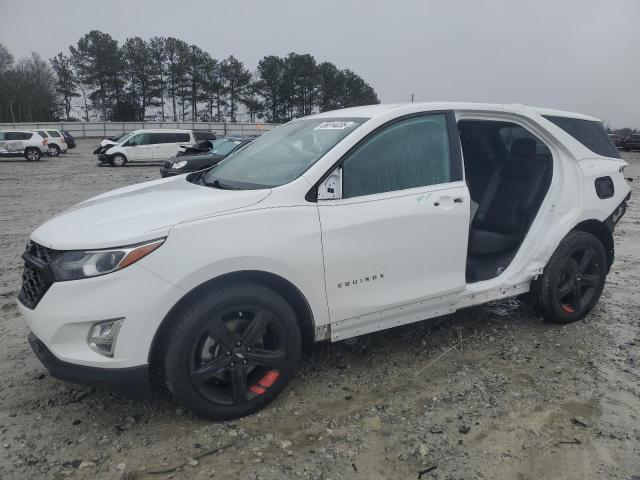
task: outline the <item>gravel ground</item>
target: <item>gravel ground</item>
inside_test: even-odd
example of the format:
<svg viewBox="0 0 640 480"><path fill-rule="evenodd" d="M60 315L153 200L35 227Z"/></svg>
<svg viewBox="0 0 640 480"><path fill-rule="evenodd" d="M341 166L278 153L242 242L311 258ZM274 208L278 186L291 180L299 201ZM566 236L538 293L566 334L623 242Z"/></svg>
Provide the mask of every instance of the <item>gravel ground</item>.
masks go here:
<svg viewBox="0 0 640 480"><path fill-rule="evenodd" d="M499 478L637 479L640 474L640 207L640 153L626 154L635 197L616 232L617 258L598 306L584 321L564 327L544 322L518 301L510 300L473 308L443 318L369 335L349 343L319 344L302 363L296 378L278 400L259 414L233 422L212 423L192 417L161 390L141 401L51 379L27 346L27 329L15 305L22 267L20 256L30 231L53 214L99 192L159 177L158 167L97 168L90 152L97 141L81 140L77 149L59 158L32 163L16 160L0 160L0 238L5 252L0 261L0 479L49 478L131 478L362 479L407 478L438 479Z"/></svg>

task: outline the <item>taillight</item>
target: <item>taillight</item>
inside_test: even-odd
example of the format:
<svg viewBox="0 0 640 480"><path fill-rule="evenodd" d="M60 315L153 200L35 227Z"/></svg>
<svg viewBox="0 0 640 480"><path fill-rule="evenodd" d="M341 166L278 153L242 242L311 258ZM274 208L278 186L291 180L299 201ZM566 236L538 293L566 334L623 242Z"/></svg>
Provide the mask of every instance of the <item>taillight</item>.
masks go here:
<svg viewBox="0 0 640 480"><path fill-rule="evenodd" d="M45 146L46 146L48 142L47 143L47 139L43 139L42 143L44 147Z"/></svg>
<svg viewBox="0 0 640 480"><path fill-rule="evenodd" d="M65 139L62 137L61 138L61 143L66 143Z"/></svg>

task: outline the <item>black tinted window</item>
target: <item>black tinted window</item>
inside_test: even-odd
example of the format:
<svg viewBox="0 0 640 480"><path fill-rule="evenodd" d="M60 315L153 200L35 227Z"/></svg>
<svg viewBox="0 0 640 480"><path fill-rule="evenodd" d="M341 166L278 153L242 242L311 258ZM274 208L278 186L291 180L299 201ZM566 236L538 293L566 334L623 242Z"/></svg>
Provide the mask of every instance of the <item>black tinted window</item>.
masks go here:
<svg viewBox="0 0 640 480"><path fill-rule="evenodd" d="M30 139L33 135L33 133L29 132L6 132L5 135L5 140L25 140Z"/></svg>
<svg viewBox="0 0 640 480"><path fill-rule="evenodd" d="M535 154L537 158L544 158L551 159L552 157L551 153L546 144L522 126L510 123L498 130L504 146L504 151L508 152L512 152L512 146L515 141L519 139L530 139L535 141L536 149Z"/></svg>
<svg viewBox="0 0 640 480"><path fill-rule="evenodd" d="M175 141L180 143L181 142L190 142L191 139L189 134L187 133L177 133L176 135L176 139Z"/></svg>
<svg viewBox="0 0 640 480"><path fill-rule="evenodd" d="M449 140L446 115L442 114L433 114L409 118L395 123L372 135L348 155L343 165L343 197L346 198L407 189L453 181L451 170Z"/></svg>
<svg viewBox="0 0 640 480"><path fill-rule="evenodd" d="M616 158L621 158L617 149L606 132L601 122L572 118L553 116L543 116L547 119L555 124L593 152L599 155Z"/></svg>
<svg viewBox="0 0 640 480"><path fill-rule="evenodd" d="M170 143L174 143L175 141L175 134L171 133L154 133L152 134L151 135L151 143L156 144Z"/></svg>
<svg viewBox="0 0 640 480"><path fill-rule="evenodd" d="M49 137L48 136L45 131L37 131L37 132L41 137L45 138Z"/></svg>
<svg viewBox="0 0 640 480"><path fill-rule="evenodd" d="M194 132L195 140L197 141L210 140L214 140L216 139L216 135L212 132L204 131L196 131Z"/></svg>

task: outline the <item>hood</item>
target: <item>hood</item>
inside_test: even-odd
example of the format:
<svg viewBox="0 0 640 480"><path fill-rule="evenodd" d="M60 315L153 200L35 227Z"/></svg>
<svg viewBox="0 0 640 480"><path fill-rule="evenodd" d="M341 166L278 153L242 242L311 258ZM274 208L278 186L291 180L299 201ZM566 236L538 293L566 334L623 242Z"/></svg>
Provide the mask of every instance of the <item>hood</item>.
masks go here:
<svg viewBox="0 0 640 480"><path fill-rule="evenodd" d="M237 209L245 208L260 202L269 195L270 190L223 190L193 184L187 181L186 175L147 182L111 191L82 202L47 221L33 232L31 239L46 247L59 250L94 249L129 245L167 235L171 227L180 223Z"/></svg>
<svg viewBox="0 0 640 480"><path fill-rule="evenodd" d="M99 154L104 153L112 147L118 144L110 140L103 140L100 146L93 151L94 154Z"/></svg>

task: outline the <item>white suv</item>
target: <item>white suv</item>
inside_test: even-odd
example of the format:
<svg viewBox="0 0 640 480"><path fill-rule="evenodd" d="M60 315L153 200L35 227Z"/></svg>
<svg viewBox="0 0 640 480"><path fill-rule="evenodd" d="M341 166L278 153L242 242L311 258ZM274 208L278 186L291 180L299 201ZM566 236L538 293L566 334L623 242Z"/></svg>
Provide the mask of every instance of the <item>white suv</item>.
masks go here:
<svg viewBox="0 0 640 480"><path fill-rule="evenodd" d="M47 139L35 132L23 130L0 130L0 157L6 157L23 156L30 161L39 161L41 156L48 153Z"/></svg>
<svg viewBox="0 0 640 480"><path fill-rule="evenodd" d="M582 115L521 106L456 103L363 106L319 114L290 122L261 137L210 170L134 185L94 197L49 220L33 233L27 245L19 307L31 329L30 342L39 358L55 377L105 387L139 391L147 387L150 368L161 372L176 398L200 416L223 420L255 412L271 401L291 379L302 350L321 340L336 341L449 313L465 307L521 295L550 320L567 323L585 317L597 302L614 258L613 229L625 211L630 190L622 174L625 165L598 120Z"/></svg>
<svg viewBox="0 0 640 480"><path fill-rule="evenodd" d="M42 136L42 137L47 139L48 151L49 156L57 156L61 153L66 153L68 149L65 138L59 130L33 130L36 132Z"/></svg>
<svg viewBox="0 0 640 480"><path fill-rule="evenodd" d="M93 152L98 155L99 161L109 163L114 166L121 167L128 163L141 162L157 162L176 155L181 145L195 143L194 132L187 130L153 129L147 130L136 130L120 137L116 141L103 140L100 147Z"/></svg>

